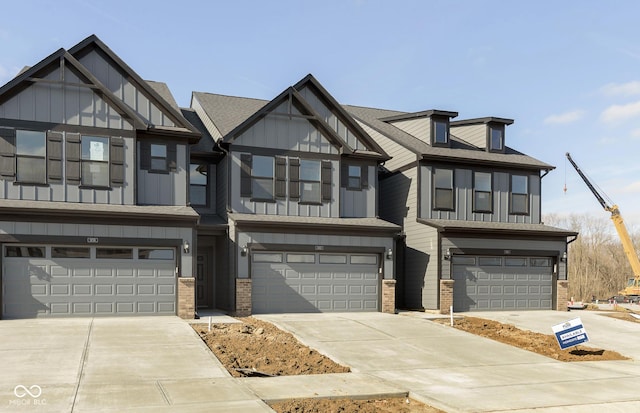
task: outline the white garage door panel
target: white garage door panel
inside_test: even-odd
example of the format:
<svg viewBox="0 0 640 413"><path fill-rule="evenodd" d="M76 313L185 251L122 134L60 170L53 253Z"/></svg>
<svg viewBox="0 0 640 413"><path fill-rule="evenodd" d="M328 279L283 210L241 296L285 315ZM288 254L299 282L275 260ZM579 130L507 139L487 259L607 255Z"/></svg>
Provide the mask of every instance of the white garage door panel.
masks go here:
<svg viewBox="0 0 640 413"><path fill-rule="evenodd" d="M470 256L453 256L452 272L454 281L454 311L537 309L551 309L553 292L552 259L539 257L498 257ZM488 263L492 265L482 265Z"/></svg>
<svg viewBox="0 0 640 413"><path fill-rule="evenodd" d="M56 316L133 315L149 315L153 314L176 315L176 284L174 260L138 259L53 258L3 257L2 297L2 318L26 318Z"/></svg>
<svg viewBox="0 0 640 413"><path fill-rule="evenodd" d="M257 313L300 312L377 311L379 298L377 255L371 254L309 254L261 252L252 254L252 312Z"/></svg>

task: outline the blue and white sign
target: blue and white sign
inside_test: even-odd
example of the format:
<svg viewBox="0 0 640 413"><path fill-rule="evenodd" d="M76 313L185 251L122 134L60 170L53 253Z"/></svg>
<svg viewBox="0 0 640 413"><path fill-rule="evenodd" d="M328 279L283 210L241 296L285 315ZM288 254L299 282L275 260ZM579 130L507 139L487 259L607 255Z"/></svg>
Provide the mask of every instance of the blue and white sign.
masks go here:
<svg viewBox="0 0 640 413"><path fill-rule="evenodd" d="M589 341L588 336L580 318L575 318L564 323L553 326L552 329L560 346L563 350Z"/></svg>

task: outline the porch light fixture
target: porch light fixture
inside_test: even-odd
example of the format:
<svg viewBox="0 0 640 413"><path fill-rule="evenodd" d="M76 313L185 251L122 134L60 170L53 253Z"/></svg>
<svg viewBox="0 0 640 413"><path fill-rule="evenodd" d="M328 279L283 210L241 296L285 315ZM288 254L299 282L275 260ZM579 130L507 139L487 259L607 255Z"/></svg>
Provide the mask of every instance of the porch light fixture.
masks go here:
<svg viewBox="0 0 640 413"><path fill-rule="evenodd" d="M393 250L390 248L389 248L386 253L386 258L389 259L389 260L393 258Z"/></svg>
<svg viewBox="0 0 640 413"><path fill-rule="evenodd" d="M246 255L247 257L248 252L248 248L246 245L242 247L241 252L241 256L245 257Z"/></svg>
<svg viewBox="0 0 640 413"><path fill-rule="evenodd" d="M565 251L560 259L561 262L567 262L567 252Z"/></svg>
<svg viewBox="0 0 640 413"><path fill-rule="evenodd" d="M189 242L185 240L183 244L183 250L185 254L188 254L190 250L190 246Z"/></svg>
<svg viewBox="0 0 640 413"><path fill-rule="evenodd" d="M447 261L451 260L451 254L450 249L447 249L444 256L444 260L448 260Z"/></svg>

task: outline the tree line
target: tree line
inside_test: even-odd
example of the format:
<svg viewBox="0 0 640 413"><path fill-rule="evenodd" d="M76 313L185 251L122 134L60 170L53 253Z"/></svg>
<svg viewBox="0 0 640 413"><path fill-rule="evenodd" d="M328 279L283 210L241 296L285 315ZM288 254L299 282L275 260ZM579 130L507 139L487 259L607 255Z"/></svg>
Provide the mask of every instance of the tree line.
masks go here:
<svg viewBox="0 0 640 413"><path fill-rule="evenodd" d="M544 217L545 224L568 229L579 233L578 238L569 244L568 261L569 296L578 301L590 302L593 297L600 299L606 299L611 297L626 286L628 278L633 276L632 270L611 220L605 217L594 217L588 214L575 214L567 215L549 214ZM640 232L631 227L627 226L637 251L640 244Z"/></svg>

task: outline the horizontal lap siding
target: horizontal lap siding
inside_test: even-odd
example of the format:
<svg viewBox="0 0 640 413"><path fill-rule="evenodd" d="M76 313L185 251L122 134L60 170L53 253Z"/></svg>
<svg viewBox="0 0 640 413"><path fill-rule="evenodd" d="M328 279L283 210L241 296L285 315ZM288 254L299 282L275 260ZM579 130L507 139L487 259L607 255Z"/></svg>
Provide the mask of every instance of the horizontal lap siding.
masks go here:
<svg viewBox="0 0 640 413"><path fill-rule="evenodd" d="M417 160L416 154L412 152L371 128L362 122L358 122L365 132L371 136L392 159L386 161L384 167L390 171L394 171Z"/></svg>

